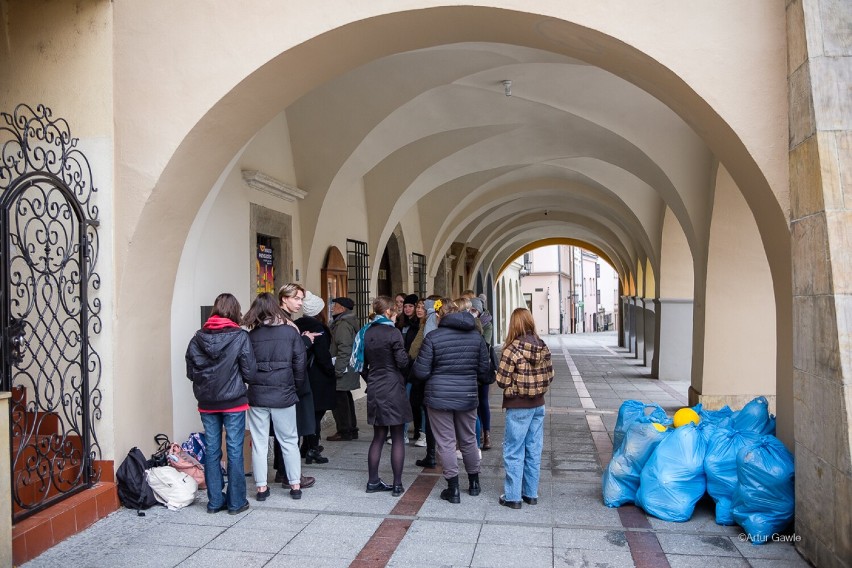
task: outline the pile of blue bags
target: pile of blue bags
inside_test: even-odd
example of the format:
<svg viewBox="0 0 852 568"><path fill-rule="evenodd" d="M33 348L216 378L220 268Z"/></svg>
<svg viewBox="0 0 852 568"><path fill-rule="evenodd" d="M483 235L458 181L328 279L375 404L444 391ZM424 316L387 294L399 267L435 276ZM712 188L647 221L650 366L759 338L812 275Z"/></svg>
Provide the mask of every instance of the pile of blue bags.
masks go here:
<svg viewBox="0 0 852 568"><path fill-rule="evenodd" d="M673 420L657 405L629 399L621 405L614 433L613 456L604 473L602 481L604 503L611 508L634 503L653 516L667 521L682 522L689 520L698 501L707 493L716 502L716 523L723 525L740 524L754 544L768 543L773 534L784 531L792 523L794 511L794 457L775 436L775 418L768 412L768 402L765 397L756 397L737 412L727 407L714 411L704 410L700 404L684 411L693 417L683 425Z"/></svg>

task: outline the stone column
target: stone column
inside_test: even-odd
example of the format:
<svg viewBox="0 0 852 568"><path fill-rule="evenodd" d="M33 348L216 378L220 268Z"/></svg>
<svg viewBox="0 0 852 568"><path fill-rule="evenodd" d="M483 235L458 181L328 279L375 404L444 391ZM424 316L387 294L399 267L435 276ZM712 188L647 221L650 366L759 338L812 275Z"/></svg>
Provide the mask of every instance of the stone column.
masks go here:
<svg viewBox="0 0 852 568"><path fill-rule="evenodd" d="M636 343L635 358L642 361L642 364L645 365L645 342L646 316L645 299L637 297L635 310L636 314Z"/></svg>
<svg viewBox="0 0 852 568"><path fill-rule="evenodd" d="M658 366L657 377L661 379L689 380L691 376L692 360L693 312L693 300L677 298L660 298L657 316L659 340L659 351L657 355Z"/></svg>
<svg viewBox="0 0 852 568"><path fill-rule="evenodd" d="M850 460L852 392L852 33L852 4L847 0L793 0L787 1L790 182L794 302L794 433L796 457L796 533L802 538L796 547L817 566L851 566L852 552L852 464Z"/></svg>

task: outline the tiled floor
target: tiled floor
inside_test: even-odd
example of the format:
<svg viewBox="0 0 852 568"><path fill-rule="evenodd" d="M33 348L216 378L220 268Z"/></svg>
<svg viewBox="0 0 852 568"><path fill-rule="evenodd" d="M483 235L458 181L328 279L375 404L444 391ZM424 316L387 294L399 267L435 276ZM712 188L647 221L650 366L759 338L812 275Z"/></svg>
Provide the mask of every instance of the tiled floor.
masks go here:
<svg viewBox="0 0 852 568"><path fill-rule="evenodd" d="M636 507L606 508L601 499L601 463L611 455L611 438L619 405L627 398L659 403L670 413L686 403L687 383L664 383L647 377L650 371L617 347L614 333L546 337L553 353L557 377L548 395L539 504L512 511L496 502L502 491L502 458L503 416L499 388L491 387L493 449L483 453L481 496L467 496L464 478L461 505L449 504L438 497L445 485L438 471L415 467L414 461L423 456L423 448L408 447L403 482L409 491L399 500L387 493L365 494L366 456L371 430L363 421L363 400L359 405L362 418L360 441L324 443L330 463L304 467L307 474L317 476L317 486L304 491L303 500L293 502L284 490L274 486L269 500L259 503L250 498L251 510L238 516L206 514L203 492L194 506L175 512L155 507L143 518L124 508L51 549L24 566L239 566L298 567L375 566L412 567L455 566L497 567L574 566L760 566L807 566L790 544L774 543L758 546L740 542L740 528L715 525L712 501L701 500L690 522L669 523L647 516ZM383 452L382 475L390 479L389 451Z"/></svg>

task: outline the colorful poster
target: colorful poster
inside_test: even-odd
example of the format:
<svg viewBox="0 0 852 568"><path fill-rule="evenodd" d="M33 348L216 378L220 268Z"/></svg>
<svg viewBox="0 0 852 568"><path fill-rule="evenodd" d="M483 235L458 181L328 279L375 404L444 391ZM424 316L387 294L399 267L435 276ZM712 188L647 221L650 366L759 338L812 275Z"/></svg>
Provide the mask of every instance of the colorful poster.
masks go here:
<svg viewBox="0 0 852 568"><path fill-rule="evenodd" d="M257 294L268 292L275 293L273 258L273 249L267 246L258 244L257 247L256 272L257 276Z"/></svg>

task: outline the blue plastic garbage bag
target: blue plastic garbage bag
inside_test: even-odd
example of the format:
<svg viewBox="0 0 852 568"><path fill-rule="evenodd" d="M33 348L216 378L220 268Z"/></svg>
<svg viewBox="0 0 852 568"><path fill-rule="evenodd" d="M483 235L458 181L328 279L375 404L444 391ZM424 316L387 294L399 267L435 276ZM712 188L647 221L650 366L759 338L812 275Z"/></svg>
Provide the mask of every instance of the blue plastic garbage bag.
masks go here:
<svg viewBox="0 0 852 568"><path fill-rule="evenodd" d="M618 507L622 505L634 503L642 469L662 439L669 434L669 430L661 432L653 425L653 421L648 417L643 416L636 420L627 431L622 444L613 457L604 472L602 483L604 503L609 507Z"/></svg>
<svg viewBox="0 0 852 568"><path fill-rule="evenodd" d="M717 410L707 410L702 408L698 409L699 404L692 408L699 414L702 423L716 425L714 426L730 427L731 419L734 412L730 407L726 405Z"/></svg>
<svg viewBox="0 0 852 568"><path fill-rule="evenodd" d="M760 436L755 433L722 428L708 424L705 428L705 438L707 446L704 464L705 473L707 478L707 491L716 503L716 522L720 525L733 525L734 521L731 511L731 501L737 481L737 455L742 448L754 444L759 440Z"/></svg>
<svg viewBox="0 0 852 568"><path fill-rule="evenodd" d="M626 400L620 406L613 436L613 456L622 444L625 434L633 422L639 418L644 416L648 416L654 421L669 426L672 422L663 409L658 404L646 404L641 401L635 400ZM646 412L650 409L650 413Z"/></svg>
<svg viewBox="0 0 852 568"><path fill-rule="evenodd" d="M754 544L764 544L776 533L783 531L792 523L794 515L794 457L776 437L769 435L764 435L755 443L748 445L740 450L737 456L737 481L732 500L732 514L735 522L741 526L749 536L749 540Z"/></svg>
<svg viewBox="0 0 852 568"><path fill-rule="evenodd" d="M737 430L754 432L761 435L775 435L775 417L770 414L768 408L768 402L765 397L761 396L755 398L748 403L740 410L734 413L731 418L731 427Z"/></svg>
<svg viewBox="0 0 852 568"><path fill-rule="evenodd" d="M694 424L689 423L674 430L661 441L641 472L639 488L636 495L636 504L650 514L663 520L675 522L684 522L690 519L696 504L704 494L706 489L706 477L704 471L704 461L706 450L706 443L701 432Z"/></svg>

